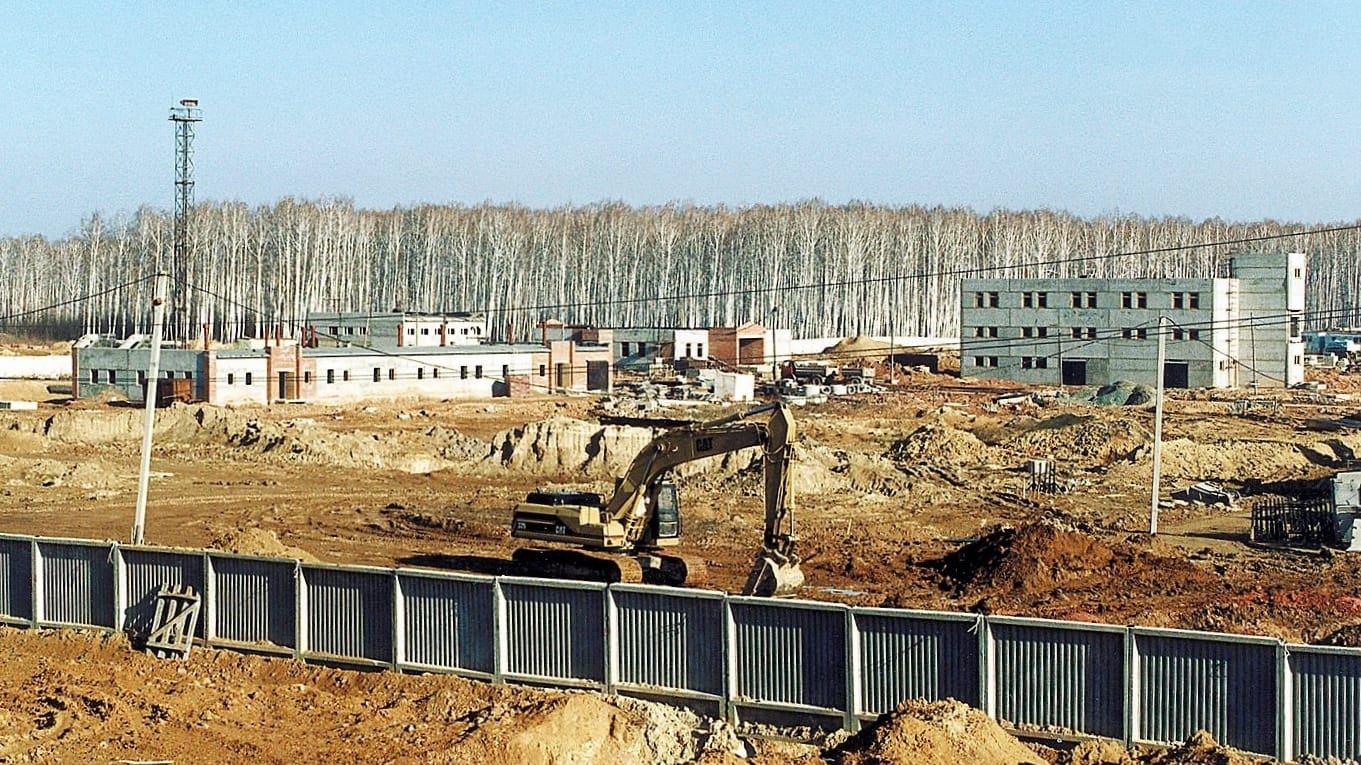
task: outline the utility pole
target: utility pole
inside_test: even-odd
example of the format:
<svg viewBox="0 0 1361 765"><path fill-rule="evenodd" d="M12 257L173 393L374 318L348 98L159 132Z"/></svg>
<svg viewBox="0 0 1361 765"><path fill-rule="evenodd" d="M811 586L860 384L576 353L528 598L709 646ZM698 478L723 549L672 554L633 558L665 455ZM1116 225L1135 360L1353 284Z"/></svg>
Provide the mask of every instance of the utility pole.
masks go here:
<svg viewBox="0 0 1361 765"><path fill-rule="evenodd" d="M167 276L160 272L156 277L152 306L152 344L144 389L145 409L139 480L134 522L131 534L131 543L136 545L144 543L145 512L148 490L150 461L159 372L160 351L162 343Z"/></svg>
<svg viewBox="0 0 1361 765"><path fill-rule="evenodd" d="M1166 351L1166 340L1168 319L1160 314L1158 328L1158 347L1156 373L1155 416L1153 451L1151 510L1150 519L1150 535L1158 534L1158 520L1159 506L1164 388L1164 371Z"/></svg>
<svg viewBox="0 0 1361 765"><path fill-rule="evenodd" d="M778 305L772 305L770 310L771 316L771 354L772 376L772 384L778 389L780 379L778 369L779 364L777 350L777 332L776 328Z"/></svg>
<svg viewBox="0 0 1361 765"><path fill-rule="evenodd" d="M189 214L194 202L194 189L192 147L195 126L202 118L197 99L182 99L177 107L172 107L169 119L175 123L176 139L176 194L174 216L172 275L174 279L174 292L171 311L172 338L184 341L189 340L188 293L188 238Z"/></svg>

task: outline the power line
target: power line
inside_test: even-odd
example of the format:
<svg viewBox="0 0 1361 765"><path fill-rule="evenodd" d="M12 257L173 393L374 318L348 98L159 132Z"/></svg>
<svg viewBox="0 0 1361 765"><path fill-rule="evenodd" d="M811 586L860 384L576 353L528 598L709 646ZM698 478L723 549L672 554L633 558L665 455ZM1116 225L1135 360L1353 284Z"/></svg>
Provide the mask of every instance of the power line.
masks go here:
<svg viewBox="0 0 1361 765"><path fill-rule="evenodd" d="M7 322L11 320L46 312L94 299L132 286L152 278L152 276L144 276L137 279L97 292L85 294L68 300L29 310L0 316L0 322Z"/></svg>

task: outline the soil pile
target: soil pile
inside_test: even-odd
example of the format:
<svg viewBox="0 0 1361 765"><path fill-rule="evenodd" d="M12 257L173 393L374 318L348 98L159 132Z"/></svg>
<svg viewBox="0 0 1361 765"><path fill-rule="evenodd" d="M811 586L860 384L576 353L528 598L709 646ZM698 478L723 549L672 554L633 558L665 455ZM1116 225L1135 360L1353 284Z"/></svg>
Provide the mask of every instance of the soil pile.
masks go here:
<svg viewBox="0 0 1361 765"><path fill-rule="evenodd" d="M1264 761L1231 748L1219 745L1209 733L1202 730L1192 735L1183 744L1166 750L1150 751L1129 751L1117 742L1106 740L1095 740L1082 743L1059 760L1060 765L1261 765Z"/></svg>
<svg viewBox="0 0 1361 765"><path fill-rule="evenodd" d="M1118 417L1106 419L1069 413L1064 413L1038 422L1011 440L1009 445L1029 455L1067 462L1091 461L1100 464L1107 464L1130 457L1151 443L1151 434L1135 421Z"/></svg>
<svg viewBox="0 0 1361 765"><path fill-rule="evenodd" d="M250 528L227 529L220 532L209 542L208 547L226 552L247 555L296 559L306 562L318 562L317 558L301 548L288 545L281 541L274 531L256 527Z"/></svg>
<svg viewBox="0 0 1361 765"><path fill-rule="evenodd" d="M884 715L831 752L831 761L839 765L955 765L962 762L977 765L1044 765L1044 760L1009 734L983 713L955 700L936 701L908 700Z"/></svg>
<svg viewBox="0 0 1361 765"><path fill-rule="evenodd" d="M956 429L943 422L933 422L922 426L890 447L887 457L898 462L913 465L970 465L988 461L991 449L971 433Z"/></svg>
<svg viewBox="0 0 1361 765"><path fill-rule="evenodd" d="M1003 526L943 557L938 566L946 581L959 595L986 596L980 604L984 611L998 608L1057 618L1105 621L1127 619L1126 604L1100 596L1110 581L1119 581L1149 597L1166 598L1223 589L1220 580L1183 559L1165 557L1126 542L1107 542L1055 520L1043 520L1014 527Z"/></svg>
<svg viewBox="0 0 1361 765"><path fill-rule="evenodd" d="M603 426L597 423L559 416L500 432L492 440L489 464L537 475L578 475L582 473L603 477L623 474L637 453L652 440L654 434L650 429L619 426Z"/></svg>

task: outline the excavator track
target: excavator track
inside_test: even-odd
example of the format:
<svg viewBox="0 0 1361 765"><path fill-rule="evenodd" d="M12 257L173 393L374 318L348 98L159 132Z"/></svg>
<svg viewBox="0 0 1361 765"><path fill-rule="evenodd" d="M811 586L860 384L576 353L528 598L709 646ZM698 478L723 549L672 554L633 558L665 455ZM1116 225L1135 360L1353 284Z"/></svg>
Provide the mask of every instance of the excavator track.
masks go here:
<svg viewBox="0 0 1361 765"><path fill-rule="evenodd" d="M707 566L702 559L696 557L673 555L657 555L660 562L658 573L652 576L652 571L645 572L645 581L670 586L704 587L709 581ZM654 577L656 581L649 581Z"/></svg>
<svg viewBox="0 0 1361 765"><path fill-rule="evenodd" d="M544 548L519 548L511 556L523 575L538 577L609 583L640 583L644 581L644 567L639 561L629 556L594 553L588 551Z"/></svg>

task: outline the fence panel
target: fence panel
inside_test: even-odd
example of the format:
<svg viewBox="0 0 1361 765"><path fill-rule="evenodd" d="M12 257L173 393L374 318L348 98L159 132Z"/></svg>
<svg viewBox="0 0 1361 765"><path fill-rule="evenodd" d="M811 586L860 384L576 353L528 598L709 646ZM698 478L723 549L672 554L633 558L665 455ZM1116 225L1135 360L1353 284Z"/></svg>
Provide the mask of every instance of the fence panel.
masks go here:
<svg viewBox="0 0 1361 765"><path fill-rule="evenodd" d="M1016 725L1057 727L1078 733L1123 739L1124 725L1125 629L1117 626L1066 623L1058 621L999 617L988 619L993 655L993 678L997 717Z"/></svg>
<svg viewBox="0 0 1361 765"><path fill-rule="evenodd" d="M391 573L376 570L306 566L301 567L306 606L307 632L306 653L340 658L363 659L385 663L393 662L393 587Z"/></svg>
<svg viewBox="0 0 1361 765"><path fill-rule="evenodd" d="M495 610L493 594L494 580L490 578L400 572L398 576L402 600L402 623L405 645L404 665L441 670L462 670L490 675L494 672L493 655Z"/></svg>
<svg viewBox="0 0 1361 765"><path fill-rule="evenodd" d="M970 615L901 611L885 609L852 609L854 639L859 640L859 691L854 712L865 717L891 710L902 700L922 698L934 701L951 697L979 708L979 619Z"/></svg>
<svg viewBox="0 0 1361 765"><path fill-rule="evenodd" d="M213 608L209 609L205 621L212 619L212 640L261 647L271 644L283 648L296 649L296 611L297 565L296 561L215 554L209 555L209 567L211 571Z"/></svg>
<svg viewBox="0 0 1361 765"><path fill-rule="evenodd" d="M41 624L83 626L110 629L115 628L113 550L111 544L87 544L70 541L38 540L41 586Z"/></svg>
<svg viewBox="0 0 1361 765"><path fill-rule="evenodd" d="M188 553L181 551L167 551L144 548L121 548L126 604L123 628L132 630L137 635L145 636L150 633L155 613L157 594L163 584L181 584L191 586L202 598L204 591L204 556L200 553ZM205 635L203 618L196 621L195 636L201 638Z"/></svg>
<svg viewBox="0 0 1361 765"><path fill-rule="evenodd" d="M498 581L504 608L503 629L505 674L529 681L563 683L571 685L602 685L605 681L605 616L603 584L503 578Z"/></svg>
<svg viewBox="0 0 1361 765"><path fill-rule="evenodd" d="M728 602L733 631L731 639L735 672L734 699L736 703L757 706L778 705L815 708L826 711L844 710L846 706L846 611L845 607L745 598L730 598Z"/></svg>
<svg viewBox="0 0 1361 765"><path fill-rule="evenodd" d="M28 623L33 620L32 581L33 570L32 551L32 539L28 537L0 537L0 622L19 622Z"/></svg>
<svg viewBox="0 0 1361 765"><path fill-rule="evenodd" d="M1222 635L1212 637L1188 632L1132 628L1138 672L1139 699L1137 739L1158 743L1175 743L1183 740L1199 729L1207 730L1221 743L1257 753L1272 755L1276 752L1277 685L1276 642L1272 640Z"/></svg>
<svg viewBox="0 0 1361 765"><path fill-rule="evenodd" d="M1306 754L1343 759L1361 759L1361 650L1316 648L1290 645L1289 664L1293 681L1292 701L1294 753L1301 755Z"/></svg>
<svg viewBox="0 0 1361 765"><path fill-rule="evenodd" d="M723 692L723 633L723 603L721 595L668 589L616 586L609 589L617 656L616 683L648 690L680 690L720 697Z"/></svg>

